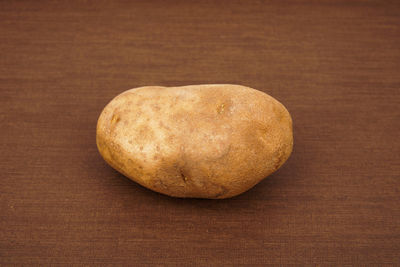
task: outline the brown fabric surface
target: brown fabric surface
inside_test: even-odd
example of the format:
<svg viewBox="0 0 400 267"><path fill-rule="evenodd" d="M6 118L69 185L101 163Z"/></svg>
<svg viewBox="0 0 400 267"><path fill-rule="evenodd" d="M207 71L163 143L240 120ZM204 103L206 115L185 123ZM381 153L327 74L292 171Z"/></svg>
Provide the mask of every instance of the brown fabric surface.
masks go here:
<svg viewBox="0 0 400 267"><path fill-rule="evenodd" d="M400 147L399 143L400 117L400 5L398 1L209 1L0 1L0 147L0 265L136 265L201 266L274 265L367 266L400 265ZM129 88L146 85L174 86L206 83L225 83L242 84L267 92L285 104L293 117L295 141L294 152L283 168L243 195L226 200L175 199L149 191L116 172L103 161L96 149L95 138L96 121L103 107L117 94Z"/></svg>

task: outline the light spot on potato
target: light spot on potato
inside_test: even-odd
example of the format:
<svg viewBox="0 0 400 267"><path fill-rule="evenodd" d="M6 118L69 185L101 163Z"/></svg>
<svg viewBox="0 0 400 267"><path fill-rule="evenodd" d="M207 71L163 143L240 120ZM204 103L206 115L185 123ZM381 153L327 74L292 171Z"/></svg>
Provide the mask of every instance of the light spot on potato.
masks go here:
<svg viewBox="0 0 400 267"><path fill-rule="evenodd" d="M182 179L185 183L189 180L188 179L186 175L185 175L183 170L181 169L180 168L179 172Z"/></svg>
<svg viewBox="0 0 400 267"><path fill-rule="evenodd" d="M182 174L182 177L185 182L188 180L187 177Z"/></svg>
<svg viewBox="0 0 400 267"><path fill-rule="evenodd" d="M111 122L111 124L114 124L119 122L120 121L120 117L116 114L115 113L112 117Z"/></svg>
<svg viewBox="0 0 400 267"><path fill-rule="evenodd" d="M223 103L217 107L217 113L220 114L224 112L225 108L225 104Z"/></svg>

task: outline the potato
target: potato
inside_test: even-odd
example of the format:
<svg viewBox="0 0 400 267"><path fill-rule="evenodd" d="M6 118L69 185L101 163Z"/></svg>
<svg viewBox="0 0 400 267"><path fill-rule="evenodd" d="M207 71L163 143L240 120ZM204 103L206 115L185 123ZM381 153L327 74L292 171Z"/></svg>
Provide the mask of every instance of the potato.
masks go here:
<svg viewBox="0 0 400 267"><path fill-rule="evenodd" d="M137 88L126 91L114 98L103 110L98 120L96 137L98 149L103 158L116 170L145 187L170 196L181 197L220 199L235 196L251 188L264 178L278 169L287 159L291 153L293 144L292 121L289 113L283 105L267 94L245 86L224 84L213 84L211 85L194 85L178 87L170 87L150 86Z"/></svg>

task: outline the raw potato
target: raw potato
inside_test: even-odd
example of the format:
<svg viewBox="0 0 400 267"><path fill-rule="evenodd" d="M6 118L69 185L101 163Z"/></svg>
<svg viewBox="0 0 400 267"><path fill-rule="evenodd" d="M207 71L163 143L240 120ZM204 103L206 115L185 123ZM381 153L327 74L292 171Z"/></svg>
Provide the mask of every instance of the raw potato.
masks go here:
<svg viewBox="0 0 400 267"><path fill-rule="evenodd" d="M206 198L217 199L233 197L251 188L264 178L278 169L287 159L291 153L293 145L292 122L290 115L284 106L272 97L262 92L244 86L228 85L195 85L179 87L167 87L151 86L132 89L124 92L113 99L103 110L98 120L97 129L97 146L104 159L114 168L131 179L150 189L170 196L179 197Z"/></svg>

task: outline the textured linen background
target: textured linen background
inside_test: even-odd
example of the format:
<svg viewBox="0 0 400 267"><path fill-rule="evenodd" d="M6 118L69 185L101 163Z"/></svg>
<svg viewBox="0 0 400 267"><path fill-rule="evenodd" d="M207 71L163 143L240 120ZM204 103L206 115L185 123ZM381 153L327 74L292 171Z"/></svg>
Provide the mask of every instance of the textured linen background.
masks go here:
<svg viewBox="0 0 400 267"><path fill-rule="evenodd" d="M227 266L248 265L367 266L400 265L400 91L400 1L102 1L4 1L0 1L0 147L0 265L110 265ZM243 195L223 201L174 199L150 191L129 180L109 167L98 154L95 142L96 121L102 109L114 96L127 89L145 85L175 86L205 83L225 83L242 84L267 92L285 104L294 119L295 146L292 156L280 170Z"/></svg>

